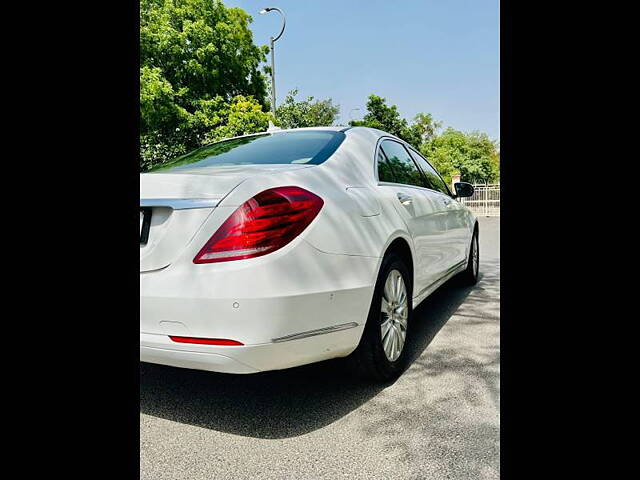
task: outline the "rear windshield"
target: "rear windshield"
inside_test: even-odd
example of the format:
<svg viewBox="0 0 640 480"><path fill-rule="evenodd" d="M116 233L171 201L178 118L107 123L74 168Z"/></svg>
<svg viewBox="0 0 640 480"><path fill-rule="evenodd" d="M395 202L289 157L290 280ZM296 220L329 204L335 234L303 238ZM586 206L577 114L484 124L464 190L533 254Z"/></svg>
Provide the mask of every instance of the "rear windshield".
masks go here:
<svg viewBox="0 0 640 480"><path fill-rule="evenodd" d="M172 171L189 170L221 166L276 164L320 164L329 158L335 151L345 138L345 134L337 131L306 130L263 134L221 141L198 149L154 168L149 171L166 173Z"/></svg>

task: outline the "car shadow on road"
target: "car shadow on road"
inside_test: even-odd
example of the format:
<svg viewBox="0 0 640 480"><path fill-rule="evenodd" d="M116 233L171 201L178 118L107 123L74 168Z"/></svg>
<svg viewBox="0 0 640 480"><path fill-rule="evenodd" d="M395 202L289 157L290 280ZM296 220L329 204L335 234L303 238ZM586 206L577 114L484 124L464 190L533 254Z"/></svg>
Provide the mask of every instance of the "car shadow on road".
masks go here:
<svg viewBox="0 0 640 480"><path fill-rule="evenodd" d="M232 375L190 370L143 363L140 364L140 411L144 414L186 424L242 436L270 439L290 438L308 433L333 423L369 401L389 385L373 385L356 379L346 371L343 359L337 359L285 370L246 375ZM457 286L455 280L446 283L417 308L414 315L413 332L406 347L410 352L411 363L418 358L459 307L469 296L474 288Z"/></svg>

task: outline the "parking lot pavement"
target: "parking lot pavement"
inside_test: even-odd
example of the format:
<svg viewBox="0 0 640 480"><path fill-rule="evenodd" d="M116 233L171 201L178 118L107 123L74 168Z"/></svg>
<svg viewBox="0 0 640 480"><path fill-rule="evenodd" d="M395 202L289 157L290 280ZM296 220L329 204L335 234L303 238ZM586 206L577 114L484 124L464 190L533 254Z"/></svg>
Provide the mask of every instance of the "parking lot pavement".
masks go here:
<svg viewBox="0 0 640 480"><path fill-rule="evenodd" d="M414 359L410 368L391 386L372 386L355 381L344 373L341 361L333 361L282 371L243 376L217 374L141 364L140 407L140 466L142 479L353 479L499 479L499 309L500 291L499 218L480 218L481 281L473 288L446 284L415 310L413 340L407 345Z"/></svg>

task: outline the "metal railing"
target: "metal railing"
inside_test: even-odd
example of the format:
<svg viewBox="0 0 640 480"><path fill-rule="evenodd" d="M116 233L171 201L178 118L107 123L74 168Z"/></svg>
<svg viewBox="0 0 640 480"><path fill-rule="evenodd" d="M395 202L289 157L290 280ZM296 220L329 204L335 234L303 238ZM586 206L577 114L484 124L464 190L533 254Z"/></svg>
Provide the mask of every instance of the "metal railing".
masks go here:
<svg viewBox="0 0 640 480"><path fill-rule="evenodd" d="M474 195L470 197L460 199L461 203L468 207L475 215L484 216L500 216L500 184L474 184Z"/></svg>

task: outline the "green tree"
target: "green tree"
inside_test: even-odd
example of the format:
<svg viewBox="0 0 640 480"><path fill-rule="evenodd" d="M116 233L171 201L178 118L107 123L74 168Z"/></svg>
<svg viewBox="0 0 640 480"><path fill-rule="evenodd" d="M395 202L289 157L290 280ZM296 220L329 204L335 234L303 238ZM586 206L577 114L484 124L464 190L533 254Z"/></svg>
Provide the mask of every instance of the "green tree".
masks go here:
<svg viewBox="0 0 640 480"><path fill-rule="evenodd" d="M141 166L143 170L196 147L203 142L234 131L245 133L265 123L255 109L263 113L270 108L266 96L266 82L259 65L266 60L267 47L254 46L251 31L248 26L252 19L243 9L226 7L220 0L141 0L140 19L140 36ZM222 130L222 124L228 120L235 123L226 130ZM242 119L244 113L248 118Z"/></svg>
<svg viewBox="0 0 640 480"><path fill-rule="evenodd" d="M159 131L164 132L168 132L189 120L189 113L184 108L177 104L178 94L170 83L164 78L160 69L145 66L140 69L140 127L143 132Z"/></svg>
<svg viewBox="0 0 640 480"><path fill-rule="evenodd" d="M247 25L253 20L244 10L237 8L228 8L219 0L141 0L140 21L140 45L141 65L159 69L166 80L180 94L179 103L191 112L198 100L222 96L227 102L237 95L254 96L262 106L267 106L265 102L266 84L264 76L259 69L260 63L266 61L267 46L259 47L253 44L252 32Z"/></svg>
<svg viewBox="0 0 640 480"><path fill-rule="evenodd" d="M421 145L421 151L441 174L446 181L450 183L452 174L460 172L461 180L472 183L482 183L496 181L499 177L499 155L496 142L492 141L485 133L477 132L465 133L448 127L441 135L435 137L429 142Z"/></svg>
<svg viewBox="0 0 640 480"><path fill-rule="evenodd" d="M320 126L329 126L334 123L339 112L339 106L333 104L331 99L314 101L314 96L307 97L307 100L296 101L295 98L299 91L295 89L288 93L283 104L276 108L276 117L278 125L284 128L296 128Z"/></svg>
<svg viewBox="0 0 640 480"><path fill-rule="evenodd" d="M368 98L366 107L367 112L361 121L351 121L350 126L364 126L379 129L401 138L417 148L421 145L420 129L416 128L410 128L407 120L401 117L395 105L387 106L386 99L372 93Z"/></svg>
<svg viewBox="0 0 640 480"><path fill-rule="evenodd" d="M442 122L436 121L430 113L418 113L414 118L414 123L409 127L413 130L413 134L420 139L420 144L426 143L432 140L437 135L437 131L442 127ZM414 145L417 147L420 145Z"/></svg>
<svg viewBox="0 0 640 480"><path fill-rule="evenodd" d="M491 156L492 174L491 182L500 182L500 158L499 145L496 144L496 151L493 152Z"/></svg>
<svg viewBox="0 0 640 480"><path fill-rule="evenodd" d="M262 110L262 106L250 97L236 96L229 105L219 112L219 124L209 131L205 136L203 143L211 143L225 138L229 138L267 130L269 122L272 116Z"/></svg>

